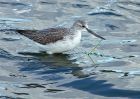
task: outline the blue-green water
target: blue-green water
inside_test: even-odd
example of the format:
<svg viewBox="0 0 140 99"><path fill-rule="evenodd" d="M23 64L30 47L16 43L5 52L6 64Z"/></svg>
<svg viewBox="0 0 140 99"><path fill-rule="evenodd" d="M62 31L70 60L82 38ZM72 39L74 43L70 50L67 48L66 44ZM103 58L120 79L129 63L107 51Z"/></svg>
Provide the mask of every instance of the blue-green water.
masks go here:
<svg viewBox="0 0 140 99"><path fill-rule="evenodd" d="M9 29L13 28L26 29L44 29L50 27L61 26L68 27L72 25L75 20L80 18L85 19L88 23L90 28L107 39L107 40L101 42L100 46L97 47L96 50L92 51L95 46L100 42L100 40L85 32L83 33L82 37L81 44L74 49L63 54L48 55L44 53L38 53L38 47L33 44L30 40L12 31L0 31L0 38L0 98L3 99L140 99L139 75L140 76L140 33L140 12L140 1L136 0L70 0L72 1L63 0L59 1L55 0L0 0L0 29ZM85 54L87 52L91 52L90 57ZM95 63L94 65L93 60Z"/></svg>

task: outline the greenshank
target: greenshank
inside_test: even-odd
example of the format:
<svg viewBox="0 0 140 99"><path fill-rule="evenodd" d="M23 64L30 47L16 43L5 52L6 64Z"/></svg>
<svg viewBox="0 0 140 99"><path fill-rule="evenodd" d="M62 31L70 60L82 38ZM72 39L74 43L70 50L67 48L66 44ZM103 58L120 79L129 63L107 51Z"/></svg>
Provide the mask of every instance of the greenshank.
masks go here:
<svg viewBox="0 0 140 99"><path fill-rule="evenodd" d="M97 34L90 29L88 27L87 23L85 21L81 20L76 20L73 25L69 28L58 27L56 28L51 28L40 30L16 30L16 32L21 33L19 34L23 35L28 38L35 42L37 44L38 44L41 49L41 51L45 51L49 54L58 53L62 53L66 51L70 50L74 48L80 43L81 39L81 32L86 30L86 31L103 40L104 40L106 39L102 37Z"/></svg>

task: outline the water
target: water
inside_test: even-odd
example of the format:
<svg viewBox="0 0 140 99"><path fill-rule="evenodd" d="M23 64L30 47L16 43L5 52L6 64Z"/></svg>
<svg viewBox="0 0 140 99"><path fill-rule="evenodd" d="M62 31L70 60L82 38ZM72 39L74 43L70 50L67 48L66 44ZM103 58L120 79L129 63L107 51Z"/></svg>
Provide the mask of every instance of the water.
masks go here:
<svg viewBox="0 0 140 99"><path fill-rule="evenodd" d="M53 0L0 0L0 29L18 28L21 29L43 29L54 26L62 26L69 27L73 23L75 19L81 18L87 20L90 28L99 34L107 39L107 40L101 42L100 46L98 46L96 50L92 51L92 50L100 41L100 40L85 32L83 35L81 44L75 49L64 54L48 55L44 53L38 53L38 47L33 45L33 43L28 39L14 32L10 31L4 32L0 32L1 36L0 37L0 98L5 99L115 99L140 99L139 75L140 77L140 60L139 62L140 56L140 23L139 25L140 20L139 15L140 17L140 2L137 0L70 0L72 1L62 0L61 1ZM89 57L84 53L88 53L91 52ZM94 65L93 60L95 63Z"/></svg>

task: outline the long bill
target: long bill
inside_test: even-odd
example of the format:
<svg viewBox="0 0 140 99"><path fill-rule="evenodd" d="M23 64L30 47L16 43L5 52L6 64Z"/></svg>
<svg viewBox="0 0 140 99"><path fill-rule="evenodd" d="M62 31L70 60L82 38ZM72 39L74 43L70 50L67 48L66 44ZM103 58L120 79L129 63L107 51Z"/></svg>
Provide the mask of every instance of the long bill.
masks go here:
<svg viewBox="0 0 140 99"><path fill-rule="evenodd" d="M97 34L91 30L87 28L86 29L87 31L97 37L103 40L107 40L101 36Z"/></svg>

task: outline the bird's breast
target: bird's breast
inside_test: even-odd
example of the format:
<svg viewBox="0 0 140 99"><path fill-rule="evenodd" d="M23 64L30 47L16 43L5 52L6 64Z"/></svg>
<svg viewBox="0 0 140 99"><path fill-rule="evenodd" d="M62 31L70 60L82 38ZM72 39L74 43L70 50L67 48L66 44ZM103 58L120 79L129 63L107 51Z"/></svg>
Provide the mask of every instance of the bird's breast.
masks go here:
<svg viewBox="0 0 140 99"><path fill-rule="evenodd" d="M73 35L72 35L71 39L71 43L76 46L76 45L80 43L81 37L81 33L82 32L78 31Z"/></svg>
<svg viewBox="0 0 140 99"><path fill-rule="evenodd" d="M63 39L55 42L51 43L45 45L44 50L45 48L47 52L52 53L59 53L70 50L74 48L80 43L81 37L81 32L77 32L74 34L65 36Z"/></svg>

